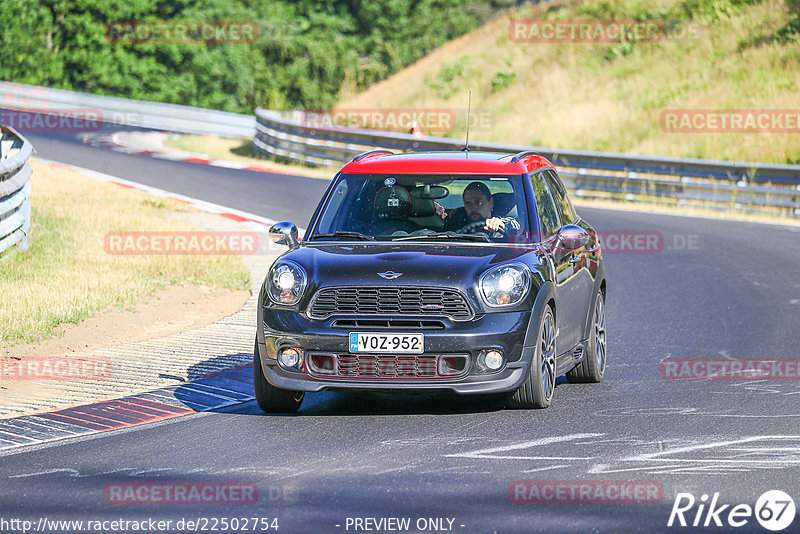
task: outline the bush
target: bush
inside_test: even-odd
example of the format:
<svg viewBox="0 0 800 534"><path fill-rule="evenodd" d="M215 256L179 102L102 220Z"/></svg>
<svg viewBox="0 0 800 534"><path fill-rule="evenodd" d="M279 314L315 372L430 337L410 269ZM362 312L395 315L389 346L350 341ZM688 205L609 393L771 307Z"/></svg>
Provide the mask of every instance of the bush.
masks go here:
<svg viewBox="0 0 800 534"><path fill-rule="evenodd" d="M516 73L512 71L513 72L504 72L502 71L497 73L494 77L491 82L492 92L496 92L500 91L513 84L516 78Z"/></svg>

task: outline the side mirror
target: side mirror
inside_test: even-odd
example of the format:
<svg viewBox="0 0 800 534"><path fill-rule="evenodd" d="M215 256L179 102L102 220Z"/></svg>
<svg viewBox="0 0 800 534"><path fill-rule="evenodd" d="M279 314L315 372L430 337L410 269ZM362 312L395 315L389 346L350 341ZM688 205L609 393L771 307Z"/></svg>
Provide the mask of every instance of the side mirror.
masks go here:
<svg viewBox="0 0 800 534"><path fill-rule="evenodd" d="M290 222L277 222L269 230L269 234L270 238L275 244L288 246L292 248L299 246L298 237L298 231L296 226Z"/></svg>
<svg viewBox="0 0 800 534"><path fill-rule="evenodd" d="M557 234L557 241L558 245L568 250L574 250L587 245L591 240L591 236L588 231L581 227L576 225L566 225L561 228Z"/></svg>

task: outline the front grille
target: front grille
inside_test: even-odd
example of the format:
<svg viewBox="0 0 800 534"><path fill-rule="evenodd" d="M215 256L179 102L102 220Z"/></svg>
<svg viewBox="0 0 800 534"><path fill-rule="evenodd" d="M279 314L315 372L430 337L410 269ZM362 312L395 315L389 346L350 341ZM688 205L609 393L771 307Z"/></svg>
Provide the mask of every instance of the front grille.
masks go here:
<svg viewBox="0 0 800 534"><path fill-rule="evenodd" d="M343 377L403 378L421 377L420 378L437 376L436 361L436 356L384 356L362 355L343 355L338 357L338 376Z"/></svg>
<svg viewBox="0 0 800 534"><path fill-rule="evenodd" d="M455 320L472 320L473 313L462 293L451 289L404 287L334 287L321 289L315 296L309 308L309 316L316 319L323 319L335 315L430 315L447 316Z"/></svg>
<svg viewBox="0 0 800 534"><path fill-rule="evenodd" d="M469 359L468 355L385 355L309 353L307 360L308 369L311 375L324 379L339 378L396 379L416 379L457 378L464 375L468 371Z"/></svg>

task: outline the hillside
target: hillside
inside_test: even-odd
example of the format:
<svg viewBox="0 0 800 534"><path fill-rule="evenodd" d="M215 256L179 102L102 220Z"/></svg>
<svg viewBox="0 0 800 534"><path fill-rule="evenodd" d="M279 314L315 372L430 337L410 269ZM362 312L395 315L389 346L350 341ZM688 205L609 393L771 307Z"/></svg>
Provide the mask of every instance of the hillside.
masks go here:
<svg viewBox="0 0 800 534"><path fill-rule="evenodd" d="M661 115L669 110L786 110L800 115L800 3L796 0L593 0L546 7L532 7L494 22L451 42L397 74L340 103L339 107L372 108L453 109L462 115L471 88L473 112L488 119L482 128L473 121L473 137L480 140L532 145L688 157L800 163L800 129L796 121L784 126L785 132L667 132L662 126ZM520 42L509 37L509 23L518 18L546 20L646 20L664 22L667 36L656 42L593 43L589 42ZM463 121L446 136L463 136Z"/></svg>

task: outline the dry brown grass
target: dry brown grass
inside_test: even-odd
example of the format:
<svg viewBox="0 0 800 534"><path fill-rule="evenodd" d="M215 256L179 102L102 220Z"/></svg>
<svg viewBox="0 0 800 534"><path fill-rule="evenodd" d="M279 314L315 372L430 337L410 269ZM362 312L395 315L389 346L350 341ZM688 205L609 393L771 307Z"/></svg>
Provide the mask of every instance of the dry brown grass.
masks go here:
<svg viewBox="0 0 800 534"><path fill-rule="evenodd" d="M585 43L512 43L507 33L512 14L450 43L396 75L343 102L340 107L365 108L466 108L467 92L473 89L473 110L489 110L494 120L493 128L471 133L473 139L540 146L638 153L669 156L775 162L800 162L800 135L789 133L665 133L658 122L663 109L800 109L800 42L752 44L760 35L771 35L791 16L786 0L766 0L712 24L705 22L699 39L668 39L662 42L635 44L628 55L607 59L613 45ZM534 7L532 12L519 15L523 18L588 18L580 9L600 8L609 3L622 13L673 7L679 0L660 0L644 3L633 0L591 0L545 15L545 7ZM499 91L492 88L492 80L502 72L516 74L514 82ZM444 84L439 75L460 63L464 74ZM455 128L451 135L461 137L464 128Z"/></svg>

